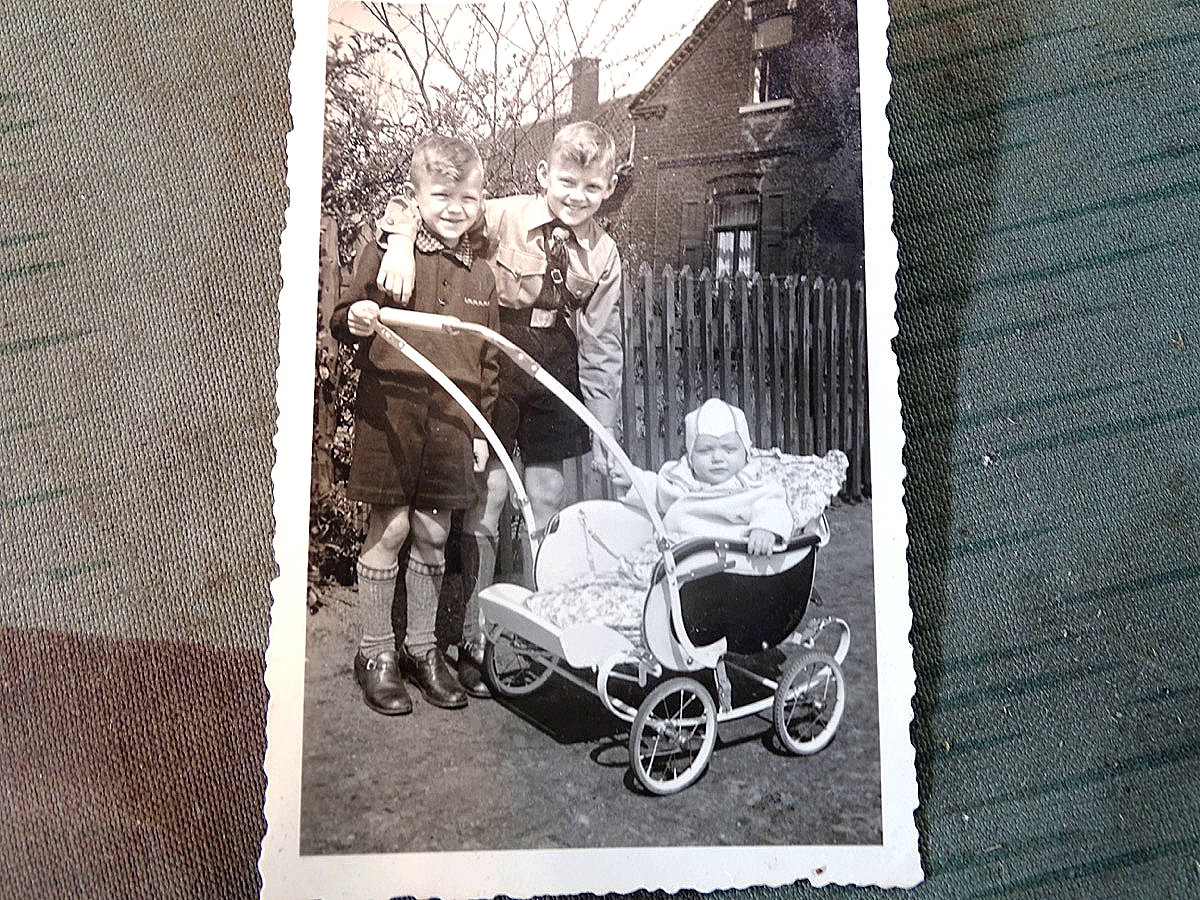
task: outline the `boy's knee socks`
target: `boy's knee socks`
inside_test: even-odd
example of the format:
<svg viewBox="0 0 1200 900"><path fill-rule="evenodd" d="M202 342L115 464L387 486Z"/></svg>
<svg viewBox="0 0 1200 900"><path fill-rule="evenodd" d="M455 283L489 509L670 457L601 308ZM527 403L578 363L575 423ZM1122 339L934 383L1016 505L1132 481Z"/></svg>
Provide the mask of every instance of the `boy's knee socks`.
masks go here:
<svg viewBox="0 0 1200 900"><path fill-rule="evenodd" d="M395 649L395 639L392 623L392 606L399 569L396 564L384 569L367 566L360 559L357 564L358 584L358 613L362 626L362 633L359 645L360 652L367 658L373 658L382 652Z"/></svg>
<svg viewBox="0 0 1200 900"><path fill-rule="evenodd" d="M445 568L445 563L434 565L425 564L410 556L405 579L407 592L408 626L405 645L414 656L421 658L436 644L435 630L438 604Z"/></svg>

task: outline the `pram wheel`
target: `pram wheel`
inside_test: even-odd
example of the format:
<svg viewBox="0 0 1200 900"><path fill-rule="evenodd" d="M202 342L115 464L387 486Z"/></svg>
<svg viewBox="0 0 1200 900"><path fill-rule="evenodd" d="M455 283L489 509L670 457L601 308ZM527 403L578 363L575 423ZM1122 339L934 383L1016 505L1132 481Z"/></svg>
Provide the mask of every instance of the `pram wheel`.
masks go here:
<svg viewBox="0 0 1200 900"><path fill-rule="evenodd" d="M537 656L541 653L536 646L505 632L500 632L493 640L488 640L484 656L484 673L491 688L501 696L516 697L527 695L537 690L550 676L553 670Z"/></svg>
<svg viewBox="0 0 1200 900"><path fill-rule="evenodd" d="M712 695L696 679L679 677L664 682L653 689L639 707L631 728L630 739L630 759L633 770L641 784L649 791L658 795L667 795L680 791L692 784L705 769L713 751L717 735L717 711Z"/></svg>
<svg viewBox="0 0 1200 900"><path fill-rule="evenodd" d="M775 693L773 715L775 730L784 748L796 755L812 755L825 748L833 738L844 712L845 702L845 682L841 667L830 654L819 652L806 652L786 668Z"/></svg>

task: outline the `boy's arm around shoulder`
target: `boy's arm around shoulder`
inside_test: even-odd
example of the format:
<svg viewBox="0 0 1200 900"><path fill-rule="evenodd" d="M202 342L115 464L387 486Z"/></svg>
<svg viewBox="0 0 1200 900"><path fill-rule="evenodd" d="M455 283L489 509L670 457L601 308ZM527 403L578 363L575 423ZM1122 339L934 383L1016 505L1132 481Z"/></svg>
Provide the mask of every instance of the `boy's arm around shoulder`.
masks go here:
<svg viewBox="0 0 1200 900"><path fill-rule="evenodd" d="M361 340L350 332L348 324L349 309L355 303L361 300L378 300L373 290L383 253L375 240L366 240L359 249L353 265L350 282L334 308L329 326L331 332L338 341L352 345Z"/></svg>
<svg viewBox="0 0 1200 900"><path fill-rule="evenodd" d="M577 336L579 347L579 380L585 404L607 428L613 429L620 406L623 363L623 350L621 336L621 318L622 268L619 253L614 242L610 239L598 242L597 251L607 253L596 289L586 307L577 317Z"/></svg>
<svg viewBox="0 0 1200 900"><path fill-rule="evenodd" d="M415 239L419 223L419 214L417 208L402 194L397 194L390 197L383 214L376 222L377 243L386 251L391 235L397 234L411 241Z"/></svg>
<svg viewBox="0 0 1200 900"><path fill-rule="evenodd" d="M390 246L391 238L395 235L413 242L419 229L420 219L419 211L414 203L401 194L390 196L383 214L376 222L377 242L384 251ZM478 216L466 234L473 239L481 239L486 232L485 212L489 201L485 200Z"/></svg>

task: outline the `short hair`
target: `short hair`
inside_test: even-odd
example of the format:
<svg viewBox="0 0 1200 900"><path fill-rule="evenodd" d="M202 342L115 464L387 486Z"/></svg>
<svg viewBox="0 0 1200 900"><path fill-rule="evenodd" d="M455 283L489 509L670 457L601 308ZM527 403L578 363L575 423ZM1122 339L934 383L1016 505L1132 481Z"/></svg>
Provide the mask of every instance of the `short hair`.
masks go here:
<svg viewBox="0 0 1200 900"><path fill-rule="evenodd" d="M585 167L596 165L604 167L610 174L615 170L616 148L613 138L606 130L590 121L580 121L563 126L555 135L548 156L549 161L560 159Z"/></svg>
<svg viewBox="0 0 1200 900"><path fill-rule="evenodd" d="M483 175L483 165L479 152L471 142L455 137L434 133L423 137L414 148L409 167L409 181L414 182L427 177L438 177L448 179L456 184L477 169Z"/></svg>

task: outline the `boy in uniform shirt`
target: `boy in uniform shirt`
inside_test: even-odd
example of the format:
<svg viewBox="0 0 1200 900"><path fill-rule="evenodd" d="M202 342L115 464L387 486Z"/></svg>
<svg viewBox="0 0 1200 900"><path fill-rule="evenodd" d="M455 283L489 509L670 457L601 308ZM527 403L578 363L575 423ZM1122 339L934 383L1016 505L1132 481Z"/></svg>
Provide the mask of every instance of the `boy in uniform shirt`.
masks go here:
<svg viewBox="0 0 1200 900"><path fill-rule="evenodd" d="M485 255L496 277L502 334L522 348L581 399L607 430L614 427L619 407L623 357L620 314L621 266L616 244L593 219L616 185L614 140L603 129L591 122L575 122L560 129L535 173L543 193L487 200L484 207ZM493 425L509 451L518 446L525 466L525 484L539 530L561 508L564 488L563 461L593 450L593 468L607 475L607 457L600 443L562 402L503 357ZM477 593L492 581L500 515L509 490L502 467L493 459L486 470L484 495L466 515L464 525L467 554L464 569L478 573L467 608L459 657L459 678L472 696L488 696L477 666L482 652ZM411 289L413 216L409 204L394 199L378 225L389 246L379 269L378 286L403 303Z"/></svg>

